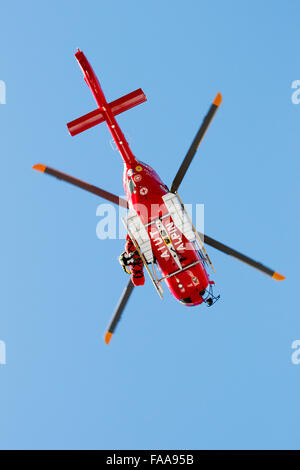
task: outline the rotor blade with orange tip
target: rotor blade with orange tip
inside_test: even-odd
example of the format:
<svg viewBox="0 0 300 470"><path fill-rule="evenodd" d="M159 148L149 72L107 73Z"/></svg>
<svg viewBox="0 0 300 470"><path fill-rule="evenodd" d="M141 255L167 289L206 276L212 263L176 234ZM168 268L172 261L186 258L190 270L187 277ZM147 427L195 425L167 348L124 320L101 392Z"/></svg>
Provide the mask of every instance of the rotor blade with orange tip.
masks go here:
<svg viewBox="0 0 300 470"><path fill-rule="evenodd" d="M215 98L196 135L182 163L173 181L171 188L171 192L176 192L184 177L193 159L204 136L206 131L210 124L216 112L222 101L222 97L220 93L218 93Z"/></svg>
<svg viewBox="0 0 300 470"><path fill-rule="evenodd" d="M132 284L131 279L128 284L125 288L123 292L118 305L115 311L111 320L108 328L105 335L105 340L106 344L110 344L109 343L113 334L115 330L127 303L132 292L134 287L133 282Z"/></svg>
<svg viewBox="0 0 300 470"><path fill-rule="evenodd" d="M204 235L204 244L205 243L224 253L225 253L247 264L270 276L274 279L280 281L285 279L285 277L277 272L267 267L261 263L233 249L206 235ZM201 233L198 234L203 237Z"/></svg>
<svg viewBox="0 0 300 470"><path fill-rule="evenodd" d="M116 195L102 189L66 174L42 164L35 164L32 168L43 173L45 173L55 177L59 179L74 185L105 199L118 205L127 208L128 204L126 200L117 196Z"/></svg>

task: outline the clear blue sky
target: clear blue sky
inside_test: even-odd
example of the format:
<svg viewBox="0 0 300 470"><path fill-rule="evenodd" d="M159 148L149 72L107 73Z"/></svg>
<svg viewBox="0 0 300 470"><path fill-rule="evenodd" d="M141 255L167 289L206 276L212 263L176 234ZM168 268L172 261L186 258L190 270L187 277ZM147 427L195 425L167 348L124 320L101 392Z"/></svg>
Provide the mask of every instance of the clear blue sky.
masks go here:
<svg viewBox="0 0 300 470"><path fill-rule="evenodd" d="M0 339L7 343L7 364L0 367L0 448L85 448L132 449L299 448L299 403L300 367L291 364L292 342L300 337L299 304L299 149L300 107L291 103L291 82L299 78L299 1L157 1L28 1L1 2L0 77L7 85L7 105L0 105L1 169L1 202ZM208 249L216 268L215 282L222 299L211 309L204 307L189 309L178 304L168 293L162 303L148 280L145 289L136 289L109 348L104 343L103 334L126 280L116 260L124 244L119 240L101 241L96 238L96 210L99 198L31 170L32 164L42 162L111 191L122 194L122 163L109 144L110 136L104 124L72 139L67 131L65 123L95 108L93 98L85 84L73 54L78 46L85 52L99 76L109 101L142 86L149 101L118 118L137 156L152 165L169 185L216 91L223 92L222 105L180 190L184 201L205 203L206 233L242 251L287 275L287 280L281 284L212 249Z"/></svg>

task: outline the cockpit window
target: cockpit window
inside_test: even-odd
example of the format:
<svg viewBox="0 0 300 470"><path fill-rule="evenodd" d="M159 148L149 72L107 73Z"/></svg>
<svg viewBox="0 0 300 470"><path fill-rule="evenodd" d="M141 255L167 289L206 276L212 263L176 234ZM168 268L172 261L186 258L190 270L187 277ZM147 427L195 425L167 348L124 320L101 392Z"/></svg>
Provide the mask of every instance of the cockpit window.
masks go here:
<svg viewBox="0 0 300 470"><path fill-rule="evenodd" d="M182 303L185 304L192 304L192 301L190 297L187 298L178 300Z"/></svg>

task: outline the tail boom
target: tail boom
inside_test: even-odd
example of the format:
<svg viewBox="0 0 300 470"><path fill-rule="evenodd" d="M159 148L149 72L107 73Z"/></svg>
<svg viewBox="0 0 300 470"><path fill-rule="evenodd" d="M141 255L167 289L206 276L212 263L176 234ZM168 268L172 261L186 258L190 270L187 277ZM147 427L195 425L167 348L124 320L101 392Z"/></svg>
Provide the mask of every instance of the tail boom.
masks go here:
<svg viewBox="0 0 300 470"><path fill-rule="evenodd" d="M99 108L96 110L69 123L68 126L71 135L75 135L105 120L113 137L124 161L128 166L137 162L120 128L114 116L147 100L141 89L135 91L109 104L107 102L97 77L90 64L82 51L78 50L75 54L75 56L83 73L85 81L91 90Z"/></svg>

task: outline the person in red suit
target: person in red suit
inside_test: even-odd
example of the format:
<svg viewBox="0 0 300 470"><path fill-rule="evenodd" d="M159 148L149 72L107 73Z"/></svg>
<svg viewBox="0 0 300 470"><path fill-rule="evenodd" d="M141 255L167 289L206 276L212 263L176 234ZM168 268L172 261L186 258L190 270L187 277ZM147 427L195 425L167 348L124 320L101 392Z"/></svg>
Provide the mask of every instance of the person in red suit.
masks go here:
<svg viewBox="0 0 300 470"><path fill-rule="evenodd" d="M139 286L144 285L145 279L143 269L143 262L136 248L129 235L127 235L125 249L125 251L120 255L119 260L121 265L126 273L131 274L131 278L132 282L135 286Z"/></svg>

